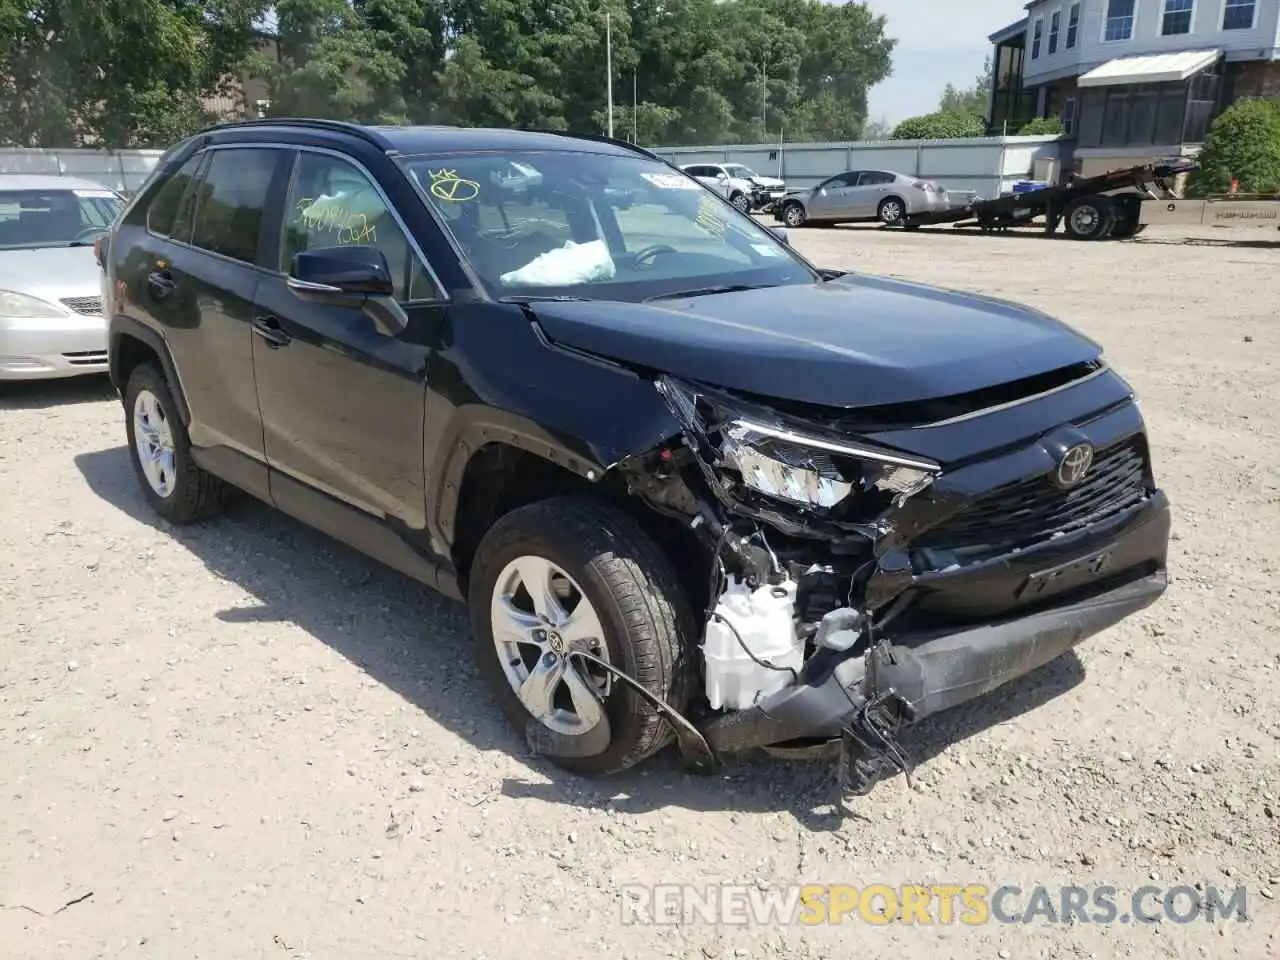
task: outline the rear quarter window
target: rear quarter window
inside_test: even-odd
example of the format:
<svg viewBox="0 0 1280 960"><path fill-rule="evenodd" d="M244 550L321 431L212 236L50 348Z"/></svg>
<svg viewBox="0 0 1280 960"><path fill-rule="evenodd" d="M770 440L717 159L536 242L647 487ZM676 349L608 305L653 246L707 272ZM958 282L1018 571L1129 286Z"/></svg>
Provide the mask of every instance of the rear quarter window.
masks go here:
<svg viewBox="0 0 1280 960"><path fill-rule="evenodd" d="M189 238L191 227L190 206L194 195L191 186L204 155L199 154L192 158L158 189L148 207L146 217L147 230L157 235L185 241Z"/></svg>

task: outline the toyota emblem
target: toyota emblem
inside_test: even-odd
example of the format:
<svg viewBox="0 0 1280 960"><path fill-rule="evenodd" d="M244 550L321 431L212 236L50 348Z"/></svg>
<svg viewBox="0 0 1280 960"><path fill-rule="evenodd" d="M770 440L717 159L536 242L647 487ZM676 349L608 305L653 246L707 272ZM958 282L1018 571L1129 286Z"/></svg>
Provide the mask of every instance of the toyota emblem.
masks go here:
<svg viewBox="0 0 1280 960"><path fill-rule="evenodd" d="M1091 444L1083 443L1072 447L1066 451L1059 463L1056 473L1056 480L1058 485L1064 488L1068 488L1074 486L1083 480L1092 466L1094 458L1094 450Z"/></svg>

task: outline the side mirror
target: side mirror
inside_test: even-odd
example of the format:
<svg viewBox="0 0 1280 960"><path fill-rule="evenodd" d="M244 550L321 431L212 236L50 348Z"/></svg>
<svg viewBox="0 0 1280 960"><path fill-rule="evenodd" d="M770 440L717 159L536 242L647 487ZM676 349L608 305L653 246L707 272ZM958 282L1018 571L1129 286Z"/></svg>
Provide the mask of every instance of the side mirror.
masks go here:
<svg viewBox="0 0 1280 960"><path fill-rule="evenodd" d="M716 174L716 178L718 181L725 182L730 179L728 175L722 171Z"/></svg>
<svg viewBox="0 0 1280 960"><path fill-rule="evenodd" d="M789 234L786 227L767 227L778 241L785 245L790 246Z"/></svg>
<svg viewBox="0 0 1280 960"><path fill-rule="evenodd" d="M384 254L375 247L364 245L341 245L314 249L295 254L286 284L296 297L305 301L358 308L368 315L380 333L395 338L407 328L408 318L403 309L394 299L394 283Z"/></svg>

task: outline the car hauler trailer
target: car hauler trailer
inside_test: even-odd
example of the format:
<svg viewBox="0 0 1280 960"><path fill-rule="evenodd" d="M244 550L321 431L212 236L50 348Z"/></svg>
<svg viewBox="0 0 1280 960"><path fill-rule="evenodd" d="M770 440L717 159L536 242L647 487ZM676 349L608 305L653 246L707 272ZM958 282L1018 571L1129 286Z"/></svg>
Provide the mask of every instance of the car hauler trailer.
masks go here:
<svg viewBox="0 0 1280 960"><path fill-rule="evenodd" d="M906 216L897 227L912 231L923 226L950 223L957 228L976 227L985 232L1001 232L1013 228L1040 226L1045 233L1052 234L1062 225L1067 235L1078 240L1122 239L1136 235L1145 226L1144 201L1176 205L1195 202L1178 200L1174 191L1175 178L1196 168L1194 161L1178 160L1136 166L1070 182L988 200L978 200L954 209Z"/></svg>

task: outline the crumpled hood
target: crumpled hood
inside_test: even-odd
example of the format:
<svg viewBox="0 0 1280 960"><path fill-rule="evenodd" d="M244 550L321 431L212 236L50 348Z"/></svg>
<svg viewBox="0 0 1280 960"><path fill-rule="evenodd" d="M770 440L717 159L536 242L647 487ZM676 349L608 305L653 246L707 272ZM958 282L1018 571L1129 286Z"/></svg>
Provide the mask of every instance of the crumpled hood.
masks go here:
<svg viewBox="0 0 1280 960"><path fill-rule="evenodd" d="M1008 302L884 278L849 275L838 280L640 304L612 302L547 302L534 305L539 325L552 342L638 367L765 397L829 406L854 407L907 402L955 395L1027 377L1098 357L1102 351L1096 343L1040 312Z"/></svg>
<svg viewBox="0 0 1280 960"><path fill-rule="evenodd" d="M785 187L785 183L782 179L764 176L756 176L753 181L759 186L772 189Z"/></svg>

